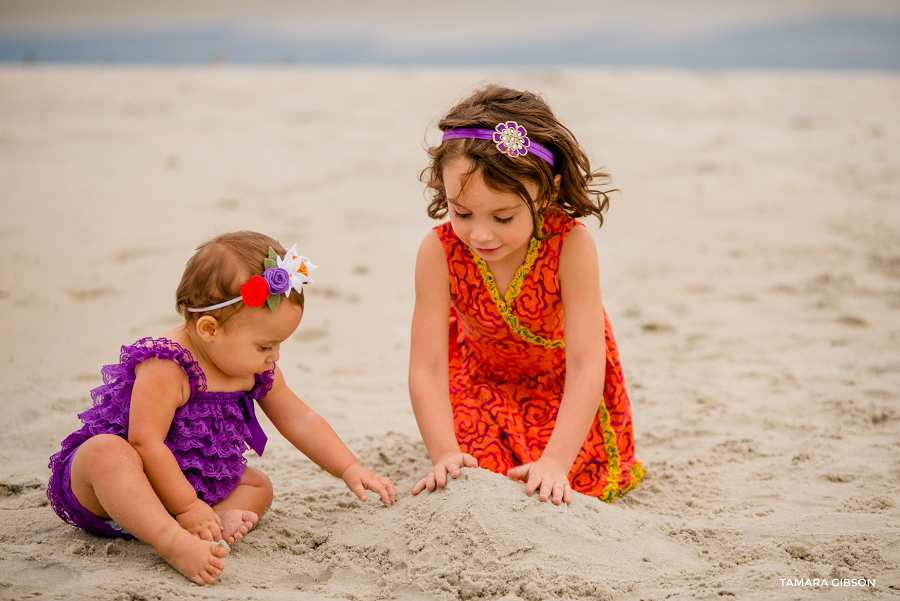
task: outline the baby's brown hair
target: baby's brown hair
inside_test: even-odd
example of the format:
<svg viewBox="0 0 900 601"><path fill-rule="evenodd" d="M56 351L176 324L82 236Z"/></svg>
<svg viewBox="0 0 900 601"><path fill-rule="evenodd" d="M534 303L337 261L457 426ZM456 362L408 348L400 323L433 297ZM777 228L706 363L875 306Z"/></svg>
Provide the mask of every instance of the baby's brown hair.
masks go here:
<svg viewBox="0 0 900 601"><path fill-rule="evenodd" d="M427 149L432 162L420 174L420 178L433 193L426 213L437 220L449 212L442 170L448 161L460 157L468 158L474 164L471 173L479 172L488 187L499 192L511 192L521 197L532 214L534 237L541 238L538 227L539 211L552 205L572 217L597 216L602 227L603 213L609 206L608 194L617 190L603 190L591 188L594 181L607 185L611 179L607 173L591 170L588 158L570 130L559 122L546 102L537 94L489 84L454 106L437 125L442 131L459 128L477 128L494 129L498 123L514 121L525 128L529 139L553 152L555 167L532 153L513 158L501 152L492 141L471 138L449 140ZM532 199L523 183L530 180L538 186L538 197ZM555 175L561 176L558 188L554 184Z"/></svg>
<svg viewBox="0 0 900 601"><path fill-rule="evenodd" d="M239 231L220 235L200 245L194 255L188 260L181 280L176 291L176 310L188 323L203 315L209 315L224 323L246 305L241 301L225 307L199 313L189 312L188 308L198 308L210 306L241 296L240 288L253 276L263 274L269 247L273 248L280 258L284 256L285 248L277 241L266 235L251 231ZM304 295L292 289L288 301L304 308Z"/></svg>

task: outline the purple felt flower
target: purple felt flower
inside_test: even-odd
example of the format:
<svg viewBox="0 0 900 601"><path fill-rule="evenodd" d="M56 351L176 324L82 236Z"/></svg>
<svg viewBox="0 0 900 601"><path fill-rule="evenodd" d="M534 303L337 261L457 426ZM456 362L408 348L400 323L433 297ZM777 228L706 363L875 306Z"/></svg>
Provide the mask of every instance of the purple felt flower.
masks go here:
<svg viewBox="0 0 900 601"><path fill-rule="evenodd" d="M515 157L527 154L530 143L526 130L523 126L518 125L516 121L509 121L497 125L492 136L493 141L496 145L499 151L504 153L511 157Z"/></svg>
<svg viewBox="0 0 900 601"><path fill-rule="evenodd" d="M291 286L291 280L290 275L287 270L279 267L265 269L263 275L269 287L270 294L276 295L287 292Z"/></svg>

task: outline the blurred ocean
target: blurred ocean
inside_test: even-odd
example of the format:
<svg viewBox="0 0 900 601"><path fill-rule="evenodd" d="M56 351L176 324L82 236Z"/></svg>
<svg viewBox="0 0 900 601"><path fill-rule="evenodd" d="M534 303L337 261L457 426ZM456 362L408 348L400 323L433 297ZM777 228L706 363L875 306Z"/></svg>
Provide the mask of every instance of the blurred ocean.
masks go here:
<svg viewBox="0 0 900 601"><path fill-rule="evenodd" d="M752 68L798 69L900 69L900 18L860 18L841 16L788 21L737 23L674 35L635 32L625 27L555 30L543 36L527 31L515 35L486 35L474 45L468 37L455 42L452 33L435 25L440 34L434 41L421 36L403 40L402 26L388 32L376 26L369 32L363 27L334 28L321 32L228 23L159 24L146 27L136 25L68 28L6 28L0 21L0 61L8 63L95 63L192 65L216 63L235 64L373 65L461 65L556 66L567 65L616 66L651 66L714 69Z"/></svg>

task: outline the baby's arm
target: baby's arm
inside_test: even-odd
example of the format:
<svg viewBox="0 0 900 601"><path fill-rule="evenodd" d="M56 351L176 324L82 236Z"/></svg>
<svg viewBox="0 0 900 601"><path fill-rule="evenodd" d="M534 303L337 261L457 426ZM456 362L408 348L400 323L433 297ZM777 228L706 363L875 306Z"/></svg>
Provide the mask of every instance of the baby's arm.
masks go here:
<svg viewBox="0 0 900 601"><path fill-rule="evenodd" d="M270 420L287 440L319 466L332 475L343 479L348 487L363 501L367 500L366 489L377 493L385 504L390 505L399 498L391 481L363 467L326 421L293 393L287 385L280 369L276 367L272 389L265 398L259 401L260 406Z"/></svg>
<svg viewBox="0 0 900 601"><path fill-rule="evenodd" d="M584 227L574 227L568 236L561 251L559 273L562 298L565 315L566 371L565 389L554 430L542 455L538 461L513 468L508 471L509 477L525 479L527 495L539 489L542 502L551 499L557 504L571 501L571 490L567 476L585 440L601 401L605 377L605 332L599 284L599 270L596 247L590 235Z"/></svg>
<svg viewBox="0 0 900 601"><path fill-rule="evenodd" d="M412 323L409 375L410 398L418 426L433 464L433 470L413 487L412 494L417 494L427 488L430 492L437 486L444 486L448 475L457 478L461 467L477 467L477 460L470 455L461 452L455 433L452 409L449 395L448 346L448 329L450 306L450 281L444 250L436 233L432 230L419 247L415 273L415 304Z"/></svg>
<svg viewBox="0 0 900 601"><path fill-rule="evenodd" d="M174 456L164 442L172 422L175 411L190 398L190 387L187 377L181 367L169 360L150 359L139 364L135 370L136 376L131 401L128 440L143 461L144 471L154 490L167 510L174 515L181 526L193 534L205 540L222 540L221 520L211 507L198 498L195 490L185 477Z"/></svg>

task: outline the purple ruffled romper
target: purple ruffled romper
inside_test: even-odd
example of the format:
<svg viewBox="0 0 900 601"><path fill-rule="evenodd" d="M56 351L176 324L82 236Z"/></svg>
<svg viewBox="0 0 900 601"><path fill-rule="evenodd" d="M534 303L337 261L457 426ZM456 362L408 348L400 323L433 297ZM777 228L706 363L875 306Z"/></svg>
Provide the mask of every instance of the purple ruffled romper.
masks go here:
<svg viewBox="0 0 900 601"><path fill-rule="evenodd" d="M137 364L151 358L174 360L187 374L192 392L189 400L176 410L165 443L172 452L187 479L204 502L213 504L226 497L238 486L247 464L244 454L249 445L261 456L265 443L265 437L255 417L254 403L267 395L273 384L274 369L256 375L256 383L251 391L212 392L206 391L206 376L188 351L176 343L164 338L144 338L132 345L122 347L120 363L102 368L103 385L91 391L94 406L78 416L85 425L62 441L62 450L51 457L49 466L52 471L47 491L47 495L56 513L64 520L94 535L109 537L133 538L112 522L93 515L79 503L71 489L71 460L80 445L93 436L105 433L117 435L127 440L131 397Z"/></svg>

